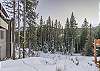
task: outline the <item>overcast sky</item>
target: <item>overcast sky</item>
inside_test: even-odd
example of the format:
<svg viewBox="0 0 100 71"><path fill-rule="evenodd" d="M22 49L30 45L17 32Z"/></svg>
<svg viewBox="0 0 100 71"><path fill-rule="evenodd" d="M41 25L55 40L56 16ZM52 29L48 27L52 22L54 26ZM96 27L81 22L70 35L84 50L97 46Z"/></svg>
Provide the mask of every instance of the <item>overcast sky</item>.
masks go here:
<svg viewBox="0 0 100 71"><path fill-rule="evenodd" d="M67 17L71 18L70 17L72 10L74 13L75 18L76 16L76 20L78 23L79 27L82 25L84 18L87 18L90 23L94 26L98 26L97 25L99 22L99 4L100 0L39 0L39 4L38 5L37 10L39 14L39 16L43 16L44 21L45 20L49 17L47 16L51 16L52 19L56 19L61 20L62 25L64 25Z"/></svg>

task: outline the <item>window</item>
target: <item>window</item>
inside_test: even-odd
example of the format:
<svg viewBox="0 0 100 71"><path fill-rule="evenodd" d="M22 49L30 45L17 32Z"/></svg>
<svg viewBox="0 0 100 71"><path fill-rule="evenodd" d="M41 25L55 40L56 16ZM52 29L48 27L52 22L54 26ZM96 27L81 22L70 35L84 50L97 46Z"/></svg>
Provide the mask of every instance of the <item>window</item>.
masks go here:
<svg viewBox="0 0 100 71"><path fill-rule="evenodd" d="M100 46L97 46L96 48L97 56L100 56Z"/></svg>
<svg viewBox="0 0 100 71"><path fill-rule="evenodd" d="M4 39L4 31L1 30L0 32L1 32L0 38L3 39Z"/></svg>

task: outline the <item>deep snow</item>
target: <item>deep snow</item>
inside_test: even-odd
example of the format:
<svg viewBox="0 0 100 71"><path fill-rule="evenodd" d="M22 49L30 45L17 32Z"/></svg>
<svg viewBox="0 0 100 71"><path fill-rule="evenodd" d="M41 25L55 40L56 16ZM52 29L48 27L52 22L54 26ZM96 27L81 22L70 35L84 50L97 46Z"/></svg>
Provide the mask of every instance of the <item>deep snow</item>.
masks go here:
<svg viewBox="0 0 100 71"><path fill-rule="evenodd" d="M41 52L40 57L32 57L23 59L19 59L14 61L15 60L9 60L0 62L1 64L1 69L0 71L56 71L58 70L61 71L59 70L64 71L98 71L98 69L94 63L93 61L93 57L82 56L78 55L71 56L67 55L55 54L51 54L47 53L47 54L42 53Z"/></svg>

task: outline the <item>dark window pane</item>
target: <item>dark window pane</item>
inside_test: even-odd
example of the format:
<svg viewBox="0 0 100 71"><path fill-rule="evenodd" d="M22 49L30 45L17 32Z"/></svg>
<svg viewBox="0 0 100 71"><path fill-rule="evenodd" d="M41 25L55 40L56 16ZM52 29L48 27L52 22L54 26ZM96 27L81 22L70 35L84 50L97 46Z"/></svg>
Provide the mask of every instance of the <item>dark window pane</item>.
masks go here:
<svg viewBox="0 0 100 71"><path fill-rule="evenodd" d="M4 39L4 31L1 30L1 39Z"/></svg>

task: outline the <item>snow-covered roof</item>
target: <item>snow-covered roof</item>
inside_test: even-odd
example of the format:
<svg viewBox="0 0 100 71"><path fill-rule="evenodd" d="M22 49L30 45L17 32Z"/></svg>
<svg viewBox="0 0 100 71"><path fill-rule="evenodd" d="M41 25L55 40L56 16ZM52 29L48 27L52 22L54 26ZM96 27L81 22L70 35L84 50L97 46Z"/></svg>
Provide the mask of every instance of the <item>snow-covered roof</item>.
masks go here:
<svg viewBox="0 0 100 71"><path fill-rule="evenodd" d="M8 25L0 16L0 27L4 28L8 30Z"/></svg>

